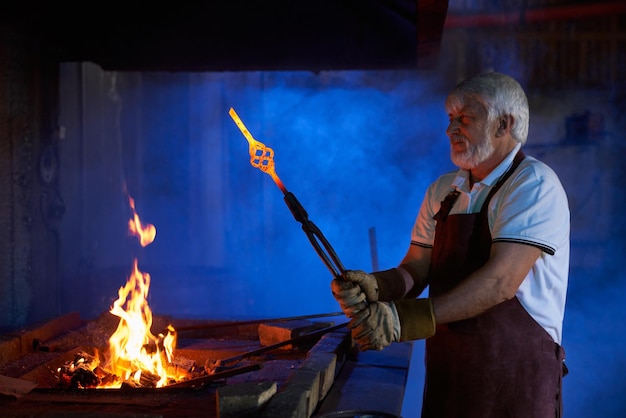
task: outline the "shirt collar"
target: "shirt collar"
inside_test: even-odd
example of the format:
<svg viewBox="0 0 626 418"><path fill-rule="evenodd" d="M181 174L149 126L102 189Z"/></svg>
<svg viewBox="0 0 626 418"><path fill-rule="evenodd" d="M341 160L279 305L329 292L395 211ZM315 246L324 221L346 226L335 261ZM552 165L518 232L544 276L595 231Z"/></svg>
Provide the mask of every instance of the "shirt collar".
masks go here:
<svg viewBox="0 0 626 418"><path fill-rule="evenodd" d="M521 143L517 143L513 150L505 157L503 161L490 172L484 179L479 182L486 186L493 186L506 171L510 168L517 153L521 147ZM469 190L469 170L459 169L452 183L452 187L460 191Z"/></svg>

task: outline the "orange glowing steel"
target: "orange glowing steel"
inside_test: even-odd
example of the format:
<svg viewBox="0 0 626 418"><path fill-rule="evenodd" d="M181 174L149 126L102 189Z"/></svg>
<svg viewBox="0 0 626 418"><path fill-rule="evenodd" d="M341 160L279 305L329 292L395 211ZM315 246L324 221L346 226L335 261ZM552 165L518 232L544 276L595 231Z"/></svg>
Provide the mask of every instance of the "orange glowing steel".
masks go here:
<svg viewBox="0 0 626 418"><path fill-rule="evenodd" d="M275 166L273 158L274 152L271 148L267 147L262 143L254 139L233 108L230 107L229 114L242 133L249 143L250 162L253 167L258 168L262 171L270 175L278 187L285 193L288 192L275 171Z"/></svg>
<svg viewBox="0 0 626 418"><path fill-rule="evenodd" d="M147 301L150 284L150 275L139 270L137 259L135 259L133 270L125 285L118 290L118 298L114 303L110 312L121 319L116 330L109 339L109 355L103 368L119 378L113 382L98 387L120 388L123 382L134 382L138 384L147 379L157 387L166 386L168 382L177 380L177 376L168 375L166 366L171 362L174 348L176 344L175 329L169 325L167 335L160 334L156 336L151 332L152 320L152 313ZM156 233L155 227L149 224L143 227L135 210L134 200L130 198L130 203L134 216L129 222L129 230L140 239L141 245L145 247L153 241Z"/></svg>
<svg viewBox="0 0 626 418"><path fill-rule="evenodd" d="M233 108L230 108L229 114L245 137L248 141L249 145L250 162L252 166L270 174L274 181L284 194L284 199L295 219L302 224L303 229L318 254L334 276L335 277L343 276L345 269L332 247L319 228L308 218L308 214L293 193L287 191L287 190L275 172L273 157L274 153L272 149L267 147L260 142L254 139Z"/></svg>

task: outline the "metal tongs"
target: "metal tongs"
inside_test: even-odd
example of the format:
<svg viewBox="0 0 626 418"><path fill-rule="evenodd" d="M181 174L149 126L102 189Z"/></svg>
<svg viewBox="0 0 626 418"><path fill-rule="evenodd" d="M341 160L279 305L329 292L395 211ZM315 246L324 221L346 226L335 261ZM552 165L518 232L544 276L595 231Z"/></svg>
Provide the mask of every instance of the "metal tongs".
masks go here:
<svg viewBox="0 0 626 418"><path fill-rule="evenodd" d="M345 269L342 263L332 247L319 228L309 219L306 211L297 199L293 193L286 191L284 194L284 199L295 219L302 224L302 228L314 248L333 276L338 277L343 276Z"/></svg>
<svg viewBox="0 0 626 418"><path fill-rule="evenodd" d="M293 193L289 192L275 172L274 162L273 158L274 152L272 149L267 147L262 143L254 139L233 108L230 108L229 114L247 140L249 144L250 161L251 165L270 175L276 184L283 191L285 201L296 221L300 222L303 230L316 251L324 263L328 268L334 277L343 277L345 269L342 263L331 245L320 230L309 218L307 212Z"/></svg>

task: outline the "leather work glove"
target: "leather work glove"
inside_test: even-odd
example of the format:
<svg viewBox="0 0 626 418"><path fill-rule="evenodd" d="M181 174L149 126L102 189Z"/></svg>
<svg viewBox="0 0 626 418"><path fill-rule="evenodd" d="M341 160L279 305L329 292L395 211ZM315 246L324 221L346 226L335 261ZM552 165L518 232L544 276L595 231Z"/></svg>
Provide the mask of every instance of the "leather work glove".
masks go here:
<svg viewBox="0 0 626 418"><path fill-rule="evenodd" d="M378 288L376 278L372 275L359 270L346 270L343 277L335 278L331 283L331 289L334 297L339 303L342 310L347 317L352 318L359 311L366 307L365 301L370 302L376 302L378 294Z"/></svg>
<svg viewBox="0 0 626 418"><path fill-rule="evenodd" d="M422 298L418 299L405 299L394 302L399 318L401 330L400 341L406 341L424 339L433 336L436 330L436 322L434 314L432 300L429 298Z"/></svg>
<svg viewBox="0 0 626 418"><path fill-rule="evenodd" d="M356 313L362 310L366 307L365 301L366 297L365 293L362 292L360 287L350 282L346 281L342 278L336 278L331 281L331 290L335 299L336 299L345 315L351 319Z"/></svg>
<svg viewBox="0 0 626 418"><path fill-rule="evenodd" d="M404 298L408 290L406 281L404 275L410 275L405 269L401 267L387 270L368 273L361 270L346 270L343 275L344 280L359 286L362 292L365 294L367 302L386 301L394 301ZM413 279L409 276L409 281Z"/></svg>
<svg viewBox="0 0 626 418"><path fill-rule="evenodd" d="M352 338L358 343L360 351L371 350L380 350L394 342L400 341L400 322L393 302L375 302L370 304L364 309L357 313L347 326L351 329Z"/></svg>
<svg viewBox="0 0 626 418"><path fill-rule="evenodd" d="M358 343L361 350L381 350L393 342L414 340L427 338L435 334L436 326L433 310L432 301L428 298L421 299L407 299L394 302L377 302L370 304L356 314L348 326L352 331L352 337Z"/></svg>
<svg viewBox="0 0 626 418"><path fill-rule="evenodd" d="M346 270L344 274L344 280L353 283L358 286L365 295L368 302L374 302L378 301L378 293L379 291L377 278L372 274L367 273L361 270Z"/></svg>

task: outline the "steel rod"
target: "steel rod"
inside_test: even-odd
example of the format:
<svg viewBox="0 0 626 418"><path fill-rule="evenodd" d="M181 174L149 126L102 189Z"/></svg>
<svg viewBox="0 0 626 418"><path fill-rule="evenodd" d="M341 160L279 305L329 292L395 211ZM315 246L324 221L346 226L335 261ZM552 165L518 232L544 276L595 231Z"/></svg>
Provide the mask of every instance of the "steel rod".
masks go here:
<svg viewBox="0 0 626 418"><path fill-rule="evenodd" d="M236 363L246 358L253 356L262 354L277 349L286 345L299 343L313 338L320 337L326 333L340 329L346 326L348 322L325 328L297 337L264 347L227 358L216 360L214 367L225 367L231 363Z"/></svg>
<svg viewBox="0 0 626 418"><path fill-rule="evenodd" d="M158 389L159 390L163 390L180 388L197 387L202 386L213 381L241 374L259 370L262 368L262 364L256 363L258 364L252 364L233 369L218 372L197 378L171 384Z"/></svg>
<svg viewBox="0 0 626 418"><path fill-rule="evenodd" d="M344 315L344 312L334 312L332 313L327 313L307 315L289 317L271 318L226 322L201 324L178 327L174 327L177 332L208 329L230 327L259 324L271 322L285 322L298 320L313 319L327 317L331 317Z"/></svg>
<svg viewBox="0 0 626 418"><path fill-rule="evenodd" d="M262 171L268 173L283 193L285 202L296 220L302 224L302 228L305 232L311 243L322 260L334 277L342 277L345 272L345 268L331 245L318 227L308 218L308 214L293 193L289 192L276 173L274 159L274 151L261 142L256 140L249 131L234 109L230 107L229 114L244 136L249 144L250 163L254 167L258 168Z"/></svg>

